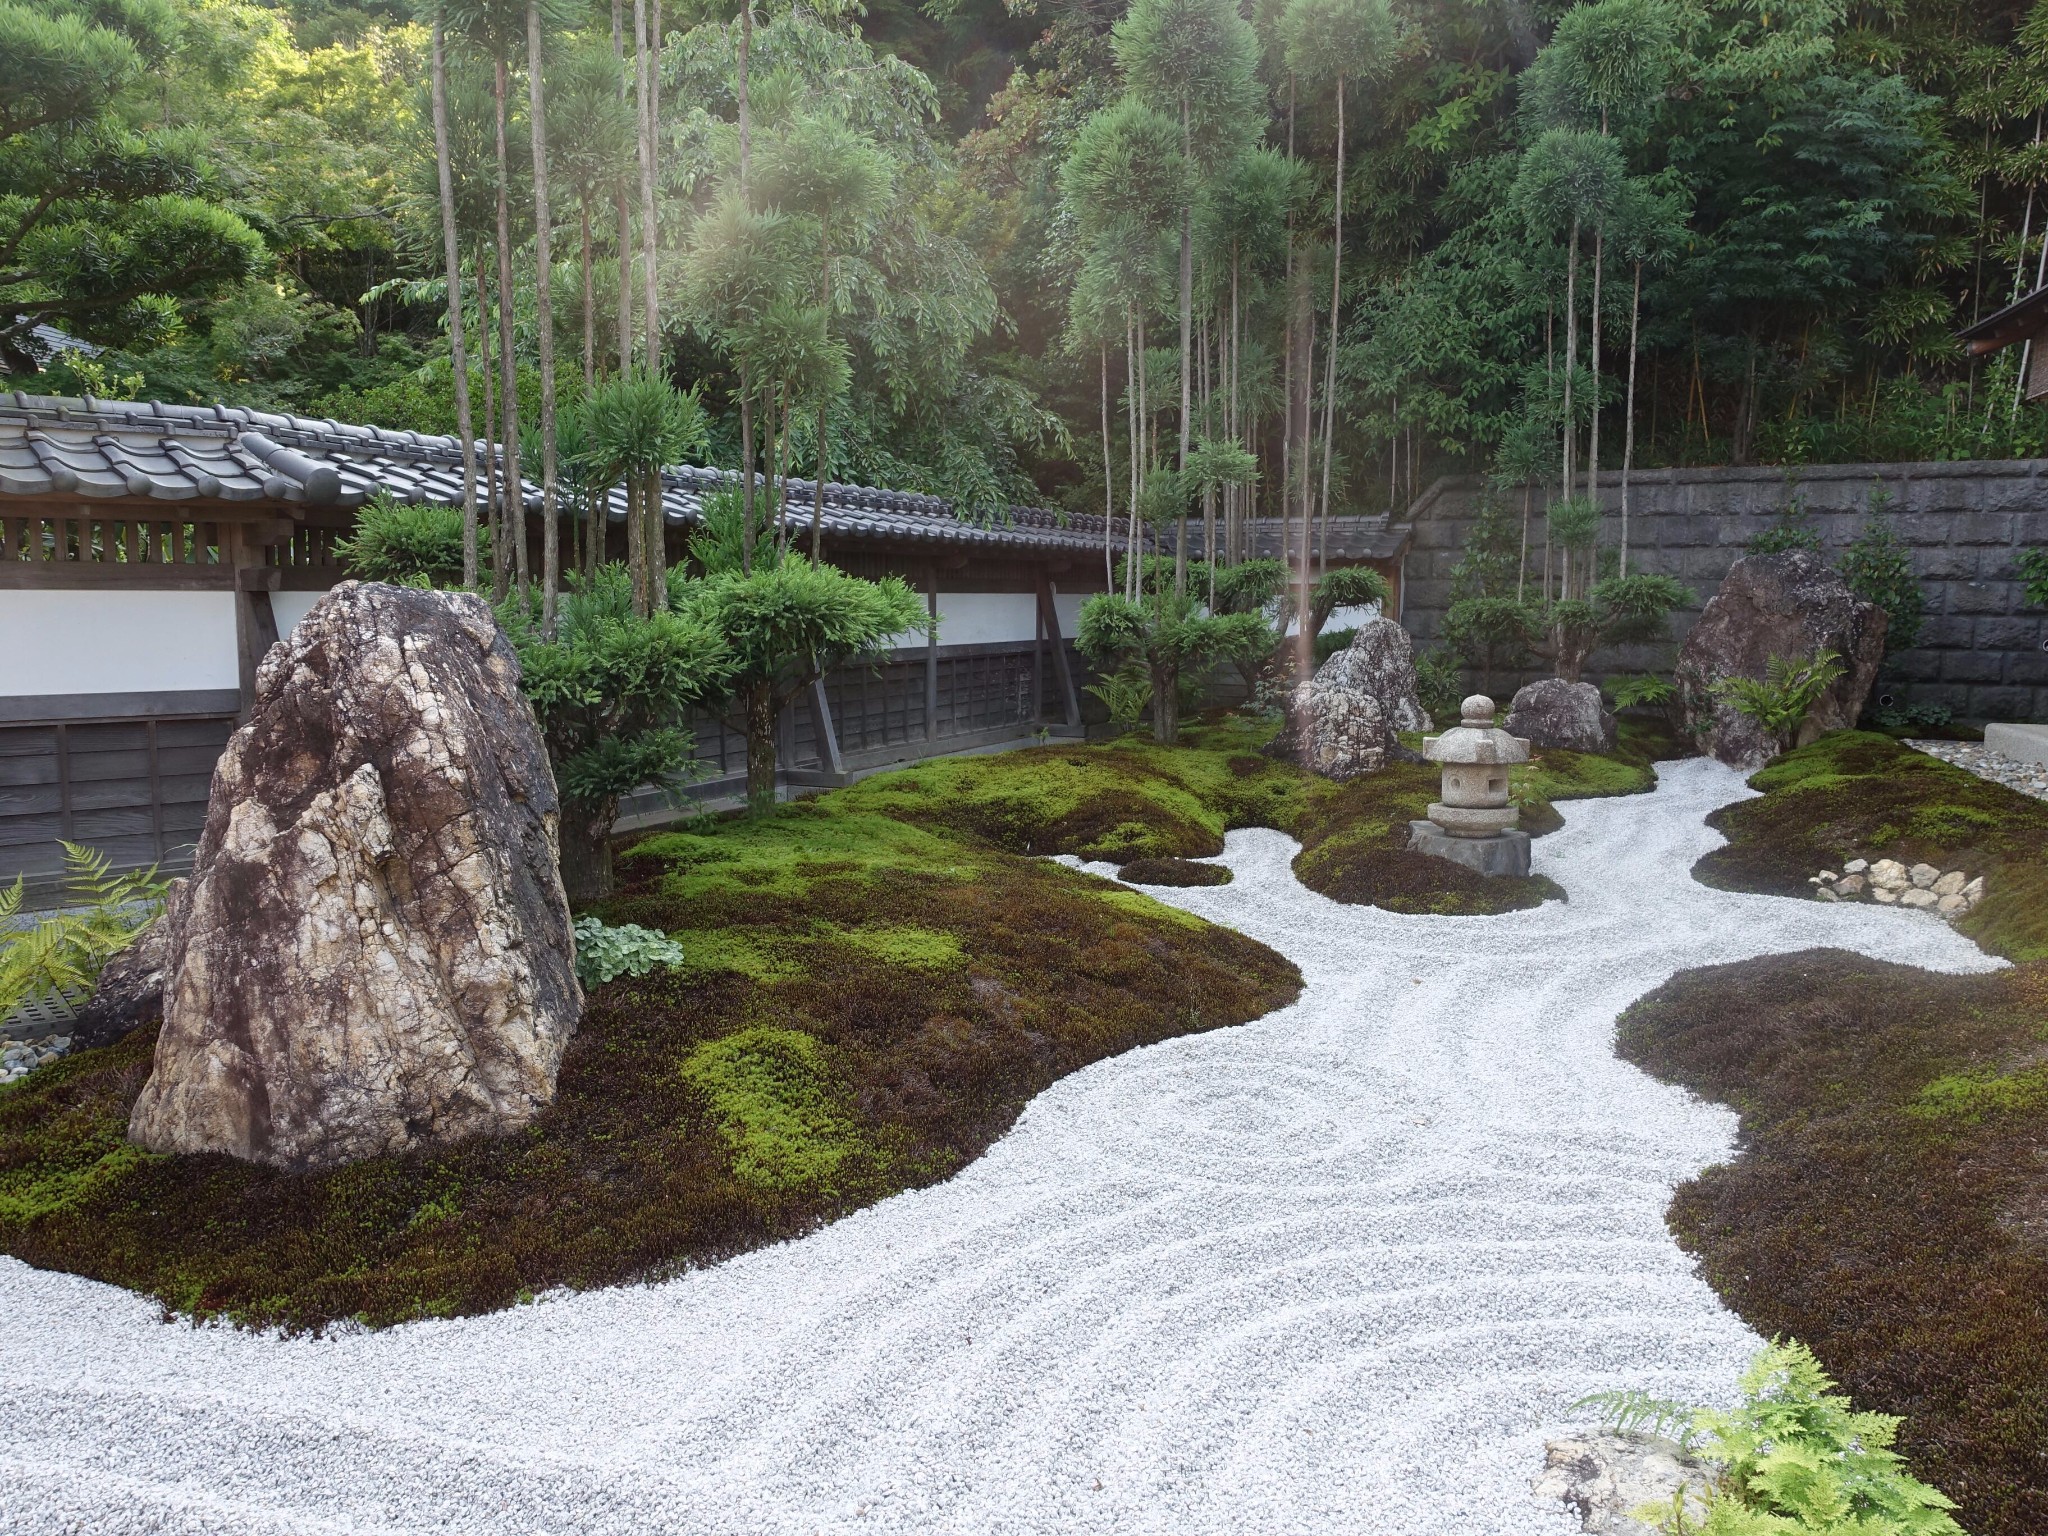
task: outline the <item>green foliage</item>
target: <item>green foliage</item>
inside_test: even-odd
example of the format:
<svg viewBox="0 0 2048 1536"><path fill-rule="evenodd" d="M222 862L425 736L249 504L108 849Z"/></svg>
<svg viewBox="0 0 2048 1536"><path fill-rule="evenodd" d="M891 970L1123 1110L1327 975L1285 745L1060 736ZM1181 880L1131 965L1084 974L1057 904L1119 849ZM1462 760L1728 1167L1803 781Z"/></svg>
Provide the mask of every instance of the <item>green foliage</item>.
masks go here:
<svg viewBox="0 0 2048 1536"><path fill-rule="evenodd" d="M1743 1375L1741 1404L1727 1413L1708 1411L1699 1416L1705 1455L1725 1468L1723 1489L1716 1491L1702 1536L1774 1536L1778 1533L1836 1533L1840 1536L1963 1536L1949 1511L1956 1506L1944 1494L1913 1477L1891 1447L1901 1421L1896 1416L1856 1411L1804 1344L1788 1341L1769 1346Z"/></svg>
<svg viewBox="0 0 2048 1536"><path fill-rule="evenodd" d="M1607 1390L1586 1395L1569 1405L1573 1412L1589 1409L1596 1411L1601 1422L1620 1433L1654 1435L1674 1440L1690 1451L1697 1437L1696 1422L1698 1410L1692 1406L1656 1397L1640 1388Z"/></svg>
<svg viewBox="0 0 2048 1536"><path fill-rule="evenodd" d="M678 391L664 379L637 368L599 383L582 407L587 461L607 483L632 475L646 475L702 452L708 441L706 419L695 391Z"/></svg>
<svg viewBox="0 0 2048 1536"><path fill-rule="evenodd" d="M1884 517L1882 505L1874 499L1870 517L1861 533L1840 558L1839 568L1852 593L1884 609L1888 617L1885 644L1886 657L1915 646L1924 624L1925 597L1912 569L1908 551Z"/></svg>
<svg viewBox="0 0 2048 1536"><path fill-rule="evenodd" d="M642 619L633 613L630 576L621 565L605 565L587 580L573 574L567 581L554 638L545 638L538 623L537 595L523 608L516 594L500 607L500 620L520 657L523 689L535 709L563 797L598 815L608 830L619 797L643 785L667 786L679 782L690 762L691 741L681 724L690 705L716 695L731 674L734 658L719 634L696 616L677 611L658 612Z"/></svg>
<svg viewBox="0 0 2048 1536"><path fill-rule="evenodd" d="M657 968L682 966L687 957L684 948L662 933L637 924L608 924L592 913L576 917L573 925L576 976L588 990L623 976L643 977Z"/></svg>
<svg viewBox="0 0 2048 1536"><path fill-rule="evenodd" d="M2023 583L2024 600L2029 607L2048 608L2048 549L2027 550L2018 557L2017 567Z"/></svg>
<svg viewBox="0 0 2048 1536"><path fill-rule="evenodd" d="M109 855L74 843L63 842L65 872L59 908L29 928L13 923L23 898L23 881L0 890L0 1020L26 1002L52 994L76 1000L90 993L104 964L127 946L161 913L168 886L153 867L145 871L113 873Z"/></svg>
<svg viewBox="0 0 2048 1536"><path fill-rule="evenodd" d="M424 584L442 588L459 586L463 572L463 514L460 509L427 503L403 504L381 489L358 511L352 536L336 542L336 552L358 579L405 585ZM479 525L479 562L488 563L490 542L488 527Z"/></svg>
<svg viewBox="0 0 2048 1536"><path fill-rule="evenodd" d="M1433 721L1447 725L1457 719L1465 691L1456 656L1441 645L1416 656L1417 699Z"/></svg>
<svg viewBox="0 0 2048 1536"><path fill-rule="evenodd" d="M1802 550L1818 552L1823 541L1820 532L1813 524L1810 511L1803 497L1795 494L1782 507L1771 525L1745 542L1746 553L1753 555L1770 555Z"/></svg>
<svg viewBox="0 0 2048 1536"><path fill-rule="evenodd" d="M1076 642L1082 653L1101 667L1117 670L1141 666L1151 678L1154 736L1169 745L1178 734L1177 690L1183 673L1226 660L1261 657L1271 650L1273 631L1261 613L1208 614L1194 597L1164 593L1134 601L1110 592L1090 597L1081 610Z"/></svg>
<svg viewBox="0 0 2048 1536"><path fill-rule="evenodd" d="M1768 659L1763 680L1734 675L1715 682L1714 696L1760 726L1777 743L1781 753L1792 745L1813 704L1843 675L1844 667L1838 655L1824 650L1803 663L1774 655Z"/></svg>
<svg viewBox="0 0 2048 1536"><path fill-rule="evenodd" d="M1389 586L1379 571L1366 565L1329 568L1318 578L1312 588L1310 626L1313 633L1319 634L1331 614L1338 609L1386 604L1390 594Z"/></svg>
<svg viewBox="0 0 2048 1536"><path fill-rule="evenodd" d="M1442 645L1449 654L1471 667L1492 670L1518 663L1536 642L1540 632L1538 615L1532 607L1508 596L1475 596L1454 601L1447 611L1440 635Z"/></svg>
<svg viewBox="0 0 2048 1536"><path fill-rule="evenodd" d="M1671 680L1654 674L1639 674L1631 676L1618 676L1607 678L1604 686L1615 707L1622 710L1643 706L1662 706L1674 696L1675 688Z"/></svg>
<svg viewBox="0 0 2048 1536"><path fill-rule="evenodd" d="M1276 559L1260 558L1217 569L1216 576L1214 611L1220 614L1229 613L1259 612L1278 599L1286 586L1288 578L1285 566Z"/></svg>
<svg viewBox="0 0 2048 1536"><path fill-rule="evenodd" d="M1086 685L1084 691L1099 700L1108 712L1110 723L1118 732L1128 732L1138 727L1151 700L1152 682L1150 672L1135 660L1129 660L1112 672L1104 674L1097 683Z"/></svg>

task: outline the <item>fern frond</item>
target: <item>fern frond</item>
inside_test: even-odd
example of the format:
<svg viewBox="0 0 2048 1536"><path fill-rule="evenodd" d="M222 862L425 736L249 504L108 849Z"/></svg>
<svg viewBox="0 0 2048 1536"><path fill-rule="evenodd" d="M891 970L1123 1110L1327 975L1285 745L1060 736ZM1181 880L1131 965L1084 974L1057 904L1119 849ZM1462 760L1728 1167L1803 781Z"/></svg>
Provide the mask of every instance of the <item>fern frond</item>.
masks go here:
<svg viewBox="0 0 2048 1536"><path fill-rule="evenodd" d="M1645 1391L1633 1388L1612 1390L1589 1394L1570 1405L1573 1412L1596 1410L1601 1422L1621 1433L1647 1433L1677 1440L1686 1450L1691 1448L1698 1410L1688 1405L1656 1397Z"/></svg>

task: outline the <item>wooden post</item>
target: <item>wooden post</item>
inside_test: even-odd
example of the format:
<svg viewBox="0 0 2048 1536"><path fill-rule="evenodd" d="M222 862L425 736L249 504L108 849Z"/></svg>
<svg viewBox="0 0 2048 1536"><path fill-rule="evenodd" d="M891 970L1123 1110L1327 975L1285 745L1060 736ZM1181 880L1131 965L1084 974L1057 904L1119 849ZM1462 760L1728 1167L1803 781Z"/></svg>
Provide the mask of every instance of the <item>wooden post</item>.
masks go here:
<svg viewBox="0 0 2048 1536"><path fill-rule="evenodd" d="M225 553L234 566L240 718L246 719L254 701L256 671L266 653L279 637L270 594L281 584L281 571L266 564L267 547L281 531L268 522L222 525L223 538L232 545ZM281 530L288 535L289 523Z"/></svg>
<svg viewBox="0 0 2048 1536"><path fill-rule="evenodd" d="M938 685L938 572L936 562L927 566L928 616L932 622L928 632L925 667L926 739L931 742L937 738Z"/></svg>
<svg viewBox="0 0 2048 1536"><path fill-rule="evenodd" d="M822 676L813 681L810 691L810 701L821 764L830 774L841 775L846 771L837 739L825 683Z"/></svg>
<svg viewBox="0 0 2048 1536"><path fill-rule="evenodd" d="M1050 640L1055 676L1064 706L1067 726L1075 729L1081 725L1081 712L1071 667L1057 617L1056 590L1047 575L1041 572L1038 577L1038 601L1041 629Z"/></svg>

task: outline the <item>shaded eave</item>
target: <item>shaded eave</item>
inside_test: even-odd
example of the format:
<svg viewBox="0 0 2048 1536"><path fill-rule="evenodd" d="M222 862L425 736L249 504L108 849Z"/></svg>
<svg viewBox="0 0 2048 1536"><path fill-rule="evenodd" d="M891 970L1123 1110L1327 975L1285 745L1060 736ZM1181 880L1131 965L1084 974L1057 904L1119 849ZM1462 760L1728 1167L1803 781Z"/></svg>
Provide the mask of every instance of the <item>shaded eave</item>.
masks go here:
<svg viewBox="0 0 2048 1536"><path fill-rule="evenodd" d="M1970 356L1986 355L2036 337L2048 326L2048 287L2043 287L1955 334Z"/></svg>

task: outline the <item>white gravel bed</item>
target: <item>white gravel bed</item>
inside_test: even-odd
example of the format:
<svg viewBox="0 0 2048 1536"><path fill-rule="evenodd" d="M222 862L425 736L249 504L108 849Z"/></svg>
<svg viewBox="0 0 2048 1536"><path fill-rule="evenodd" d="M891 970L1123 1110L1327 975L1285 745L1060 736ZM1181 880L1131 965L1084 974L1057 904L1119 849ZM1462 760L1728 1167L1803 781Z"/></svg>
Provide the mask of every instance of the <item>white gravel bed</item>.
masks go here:
<svg viewBox="0 0 2048 1536"><path fill-rule="evenodd" d="M1290 840L1267 830L1229 836L1233 885L1158 894L1259 937L1297 960L1309 982L1300 1002L1253 1024L1139 1050L1072 1075L1036 1099L1011 1134L947 1184L888 1200L808 1237L663 1284L557 1297L493 1316L309 1341L159 1323L155 1305L114 1289L0 1259L0 1529L24 1532L568 1532L1331 1533L1564 1536L1577 1522L1528 1490L1574 1397L1625 1385L1698 1400L1724 1399L1758 1340L1710 1293L1661 1219L1674 1184L1729 1154L1735 1118L1620 1063L1610 1049L1617 1012L1680 968L1827 943L1957 972L1995 965L1936 919L1912 911L1714 892L1686 876L1693 859L1720 841L1701 815L1747 792L1728 769L1694 760L1667 767L1656 795L1566 805L1566 829L1536 843L1536 864L1573 899L1498 918L1411 918L1329 902L1292 880Z"/></svg>
<svg viewBox="0 0 2048 1536"><path fill-rule="evenodd" d="M1926 739L1906 740L1905 745L1963 768L1980 777L2038 799L2048 800L2048 767L2015 759L1978 743Z"/></svg>

